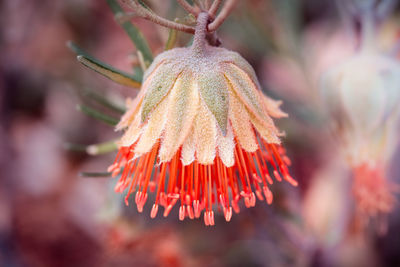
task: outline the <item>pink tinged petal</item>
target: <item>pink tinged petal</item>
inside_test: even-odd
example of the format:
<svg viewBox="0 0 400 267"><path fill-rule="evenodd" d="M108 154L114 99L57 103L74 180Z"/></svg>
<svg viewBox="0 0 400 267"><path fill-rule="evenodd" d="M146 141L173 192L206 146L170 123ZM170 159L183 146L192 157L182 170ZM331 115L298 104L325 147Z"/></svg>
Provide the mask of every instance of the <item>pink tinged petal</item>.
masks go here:
<svg viewBox="0 0 400 267"><path fill-rule="evenodd" d="M198 77L198 85L201 97L201 98L207 106L207 107L215 118L221 131L223 135L226 135L226 131L228 119L229 96L228 93L228 84L222 73L214 71L210 71L204 72Z"/></svg>
<svg viewBox="0 0 400 267"><path fill-rule="evenodd" d="M187 165L191 164L195 159L196 144L195 143L193 127L192 128L189 134L185 140L182 146L181 153L181 158L182 164L186 166Z"/></svg>
<svg viewBox="0 0 400 267"><path fill-rule="evenodd" d="M140 155L149 152L153 146L160 137L165 127L167 117L168 105L168 97L160 103L152 113L147 123L143 128L143 132L134 150L135 154Z"/></svg>
<svg viewBox="0 0 400 267"><path fill-rule="evenodd" d="M234 150L235 146L232 129L229 123L227 127L227 132L226 136L224 136L219 132L218 131L217 140L218 150L218 154L220 158L226 167L230 167L234 165L235 160L234 159Z"/></svg>
<svg viewBox="0 0 400 267"><path fill-rule="evenodd" d="M188 72L184 72L178 78L168 98L168 109L167 122L161 146L159 154L160 160L162 162L171 160L174 155L185 140L192 128L193 122L198 110L199 104L199 95L198 90L193 82L193 76Z"/></svg>
<svg viewBox="0 0 400 267"><path fill-rule="evenodd" d="M272 99L260 92L260 94L264 110L268 115L274 118L279 118L288 117L288 114L282 111L280 108L282 101L280 101Z"/></svg>
<svg viewBox="0 0 400 267"><path fill-rule="evenodd" d="M136 142L139 137L141 132L140 121L140 116L137 115L134 120L133 120L129 126L128 130L126 131L120 140L118 145L121 146L129 146Z"/></svg>
<svg viewBox="0 0 400 267"><path fill-rule="evenodd" d="M203 101L200 101L200 106L199 111L195 119L194 128L194 138L196 146L196 155L197 161L201 164L213 164L216 152L217 123L214 117L208 109L206 105Z"/></svg>
<svg viewBox="0 0 400 267"><path fill-rule="evenodd" d="M239 53L232 51L228 51L228 52L225 57L223 63L230 63L236 66L244 72L251 80L254 83L256 87L260 89L261 87L258 80L257 76L253 68Z"/></svg>
<svg viewBox="0 0 400 267"><path fill-rule="evenodd" d="M127 102L126 107L127 105L127 111L122 117L119 123L117 124L116 129L117 131L125 128L129 126L135 118L137 113L140 111L143 101L144 98L148 89L150 82L156 73L155 71L160 67L164 60L161 61L157 63L153 63L150 68L146 71L147 77L145 77L145 81L142 85L141 89L138 94L133 101Z"/></svg>
<svg viewBox="0 0 400 267"><path fill-rule="evenodd" d="M165 57L161 57L157 56L149 67L148 67L143 76L143 80L146 81L148 81L150 76L154 74L157 69L163 64L167 62L168 62Z"/></svg>
<svg viewBox="0 0 400 267"><path fill-rule="evenodd" d="M279 133L274 124L272 120L266 112L264 112L264 108L261 104L261 91L258 90L256 86L245 72L233 64L229 64L225 64L224 68L225 74L230 84L231 89L234 93L234 95L238 97L245 106L247 110L250 117L250 120L256 129L265 140L270 143L281 143L278 137Z"/></svg>
<svg viewBox="0 0 400 267"><path fill-rule="evenodd" d="M245 151L250 152L255 152L258 148L256 137L254 132L253 127L250 121L250 117L246 108L242 102L238 98L232 90L230 93L230 102L229 119L232 125L234 133L240 145Z"/></svg>
<svg viewBox="0 0 400 267"><path fill-rule="evenodd" d="M232 51L227 51L225 54L224 59L224 63L231 63L235 65L245 72L250 78L257 87L258 88L260 88L260 86L255 72L253 68L239 53Z"/></svg>
<svg viewBox="0 0 400 267"><path fill-rule="evenodd" d="M118 131L123 129L127 127L132 123L139 111L144 97L145 91L146 90L141 89L138 94L134 100L128 99L126 104L127 108L127 110L123 116L122 117L119 123L117 124L115 129Z"/></svg>
<svg viewBox="0 0 400 267"><path fill-rule="evenodd" d="M153 75L150 76L145 82L149 81L146 90L146 94L144 98L141 110L141 122L145 122L149 117L150 114L154 111L156 107L165 97L172 88L182 68L175 64L165 62L160 65L160 67L155 70Z"/></svg>
<svg viewBox="0 0 400 267"><path fill-rule="evenodd" d="M322 75L319 83L321 88L321 96L325 101L324 106L328 112L336 118L340 118L341 120L347 119L343 109L337 88L341 87L339 86L343 78L343 75L340 70L341 65L337 67L327 71Z"/></svg>
<svg viewBox="0 0 400 267"><path fill-rule="evenodd" d="M381 64L382 59L365 57L360 57L355 59L342 70L342 77L337 87L344 110L355 129L360 131L364 134L369 134L381 127L385 119L385 110L390 107L389 103L393 100L393 94L387 94L391 91L398 92L399 90L398 82L393 82L395 78L398 74L393 73L391 69L385 68ZM358 70L361 66L362 70Z"/></svg>
<svg viewBox="0 0 400 267"><path fill-rule="evenodd" d="M143 80L147 80L149 76L153 73L155 69L163 63L168 62L176 61L176 59L183 55L188 48L176 48L172 50L165 51L156 56L153 61L144 74Z"/></svg>
<svg viewBox="0 0 400 267"><path fill-rule="evenodd" d="M234 64L228 63L222 65L225 75L229 81L231 85L232 90L236 93L239 98L252 113L262 119L264 115L263 107L261 104L260 92L256 85L245 72Z"/></svg>
<svg viewBox="0 0 400 267"><path fill-rule="evenodd" d="M281 135L278 130L275 126L271 118L270 117L266 117L266 119L262 120L252 114L250 114L250 119L252 123L257 131L261 136L261 137L269 143L271 143L280 144L280 140L278 136Z"/></svg>

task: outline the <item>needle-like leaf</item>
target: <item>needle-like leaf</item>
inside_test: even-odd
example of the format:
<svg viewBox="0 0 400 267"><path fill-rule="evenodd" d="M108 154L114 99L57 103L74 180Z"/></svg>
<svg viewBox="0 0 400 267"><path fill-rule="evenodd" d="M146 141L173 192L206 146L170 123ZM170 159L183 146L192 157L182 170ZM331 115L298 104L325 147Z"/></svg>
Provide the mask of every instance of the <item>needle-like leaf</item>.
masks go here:
<svg viewBox="0 0 400 267"><path fill-rule="evenodd" d="M165 50L169 50L173 48L174 48L175 45L177 40L177 30L173 29L171 29L170 28L169 33L168 39L165 45Z"/></svg>
<svg viewBox="0 0 400 267"><path fill-rule="evenodd" d="M87 115L105 123L109 125L114 126L118 123L118 119L114 118L90 107L83 105L77 105L77 109L80 111L81 111Z"/></svg>
<svg viewBox="0 0 400 267"><path fill-rule="evenodd" d="M117 150L118 148L117 144L115 140L111 140L103 143L88 145L77 144L69 143L64 144L64 147L66 150L80 152L85 152L90 155L94 156L97 155L106 154Z"/></svg>
<svg viewBox="0 0 400 267"><path fill-rule="evenodd" d="M74 43L70 41L66 44L70 49L78 55L77 58L79 62L108 78L120 84L136 88L140 88L141 84L134 76L119 70L118 70L111 66L94 58Z"/></svg>
<svg viewBox="0 0 400 267"><path fill-rule="evenodd" d="M92 100L105 107L111 110L119 113L122 114L126 112L126 109L120 105L117 104L100 94L88 89L85 89L83 92L83 96L88 99Z"/></svg>
<svg viewBox="0 0 400 267"><path fill-rule="evenodd" d="M140 88L141 84L141 83L136 80L134 80L134 78L128 74L118 70L106 64L83 55L78 55L77 60L87 67L91 68L93 70L114 81L120 84L127 86L136 88Z"/></svg>
<svg viewBox="0 0 400 267"><path fill-rule="evenodd" d="M82 172L78 174L82 177L97 178L104 178L111 177L111 173L107 172Z"/></svg>
<svg viewBox="0 0 400 267"><path fill-rule="evenodd" d="M145 38L138 28L133 25L133 24L129 22L125 22L121 24L122 27L128 35L136 47L143 55L145 61L147 65L151 65L150 64L153 60L153 56L150 48ZM115 15L123 13L123 10L116 0L106 0L108 4L112 10Z"/></svg>
<svg viewBox="0 0 400 267"><path fill-rule="evenodd" d="M86 147L86 152L90 155L97 155L106 154L117 150L118 148L118 147L115 140L111 140L113 141L110 141L102 143L90 145Z"/></svg>

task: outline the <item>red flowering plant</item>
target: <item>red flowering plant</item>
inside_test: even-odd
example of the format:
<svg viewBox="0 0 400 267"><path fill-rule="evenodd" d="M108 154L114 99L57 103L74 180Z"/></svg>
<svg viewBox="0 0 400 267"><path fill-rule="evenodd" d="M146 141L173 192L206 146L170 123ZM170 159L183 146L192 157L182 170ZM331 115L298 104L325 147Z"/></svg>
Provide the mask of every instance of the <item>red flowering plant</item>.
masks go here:
<svg viewBox="0 0 400 267"><path fill-rule="evenodd" d="M161 205L164 209L163 216L167 217L172 208L179 203L179 220L199 218L203 212L205 225L214 225L214 211L216 207L222 210L226 221L230 221L233 211L239 213L239 200L243 199L246 207L254 207L257 199L272 204L273 196L269 186L275 181L286 181L295 186L297 182L290 176L288 168L290 161L286 155L280 139L283 134L276 127L272 118L279 118L288 116L280 108L281 103L264 95L254 71L250 64L237 53L221 47L216 31L230 13L236 1L227 0L221 8L222 1L217 0L212 3L201 2L196 5L190 5L183 0L177 2L196 19L195 27L170 21L157 15L140 1L130 0L125 2L126 6L132 9L134 13L123 13L115 1L110 1L118 19L127 31L134 34L133 39L137 47L141 65L144 70L143 84L133 75L114 69L83 53L73 45L78 54L78 60L85 65L121 84L141 89L134 100L128 99L126 112L116 126L116 130L123 131L122 137L115 143L118 150L114 163L109 166L108 171L113 177L120 176L114 191L121 193L126 192L125 203L129 205L131 193L135 193L134 198L138 211L142 212L150 193L155 195L155 202L152 207L150 217L155 218ZM162 53L153 59L146 42L136 27L126 21L135 15L176 31L182 31L194 34L193 42L189 47L173 48ZM105 147L91 146L87 149L93 153ZM88 114L99 115L90 109Z"/></svg>

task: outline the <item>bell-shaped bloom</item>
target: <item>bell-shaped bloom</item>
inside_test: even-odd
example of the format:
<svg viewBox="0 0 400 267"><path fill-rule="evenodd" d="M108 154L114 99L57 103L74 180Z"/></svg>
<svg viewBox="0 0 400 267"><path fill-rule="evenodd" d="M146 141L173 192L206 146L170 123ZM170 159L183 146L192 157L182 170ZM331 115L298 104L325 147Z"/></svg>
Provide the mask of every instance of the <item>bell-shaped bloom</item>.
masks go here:
<svg viewBox="0 0 400 267"><path fill-rule="evenodd" d="M382 53L374 46L364 44L361 50L341 64L328 71L322 79L322 93L330 113L336 123L335 128L346 157L353 170L355 180L353 190L357 204L358 211L367 217L376 215L380 213L387 213L391 211L395 202L392 194L393 188L385 178L387 169L398 142L397 128L399 119L400 87L400 65L394 56Z"/></svg>
<svg viewBox="0 0 400 267"><path fill-rule="evenodd" d="M116 187L116 191L121 192L128 188L126 203L130 194L136 190L135 201L140 212L148 197L148 191L155 191L155 200L150 217L155 217L160 205L164 207L164 216L168 215L174 205L180 201L179 217L182 221L186 216L192 219L201 215L201 211L205 209L204 220L206 225L214 225L213 204L220 205L228 222L231 218L233 210L239 213L239 200L243 198L246 206L255 206L256 198L272 203L272 194L268 186L273 183L272 177L279 181L283 179L294 185L298 184L289 175L287 166L290 162L278 139L281 134L275 126L271 117L277 118L287 116L279 108L280 102L273 100L262 94L259 84L253 69L239 54L225 49L209 46L197 30L194 43L190 48L176 48L158 55L144 75L144 83L136 99L129 104L128 110L117 126L117 130L126 129L119 143L120 148L115 162L109 169L115 175L122 171L121 177Z"/></svg>

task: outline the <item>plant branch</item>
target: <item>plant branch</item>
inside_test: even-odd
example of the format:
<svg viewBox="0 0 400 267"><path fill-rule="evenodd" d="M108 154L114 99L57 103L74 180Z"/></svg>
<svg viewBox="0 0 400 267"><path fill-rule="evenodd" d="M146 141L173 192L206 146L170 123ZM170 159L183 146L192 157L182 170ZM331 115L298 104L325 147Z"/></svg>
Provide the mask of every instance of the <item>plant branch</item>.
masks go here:
<svg viewBox="0 0 400 267"><path fill-rule="evenodd" d="M193 34L195 30L195 28L193 27L178 23L169 20L159 16L145 8L141 5L135 0L125 0L124 2L130 7L134 10L136 15L142 18L153 22L160 25L168 28ZM130 14L129 16L131 17L134 15Z"/></svg>
<svg viewBox="0 0 400 267"><path fill-rule="evenodd" d="M219 8L222 3L222 0L214 0L211 6L211 7L208 12L210 17L215 18L217 12Z"/></svg>
<svg viewBox="0 0 400 267"><path fill-rule="evenodd" d="M205 8L208 9L210 8L211 4L211 0L205 0Z"/></svg>
<svg viewBox="0 0 400 267"><path fill-rule="evenodd" d="M199 0L193 0L194 3L203 11L204 11L204 7L203 2L202 2Z"/></svg>
<svg viewBox="0 0 400 267"><path fill-rule="evenodd" d="M341 21L342 19L343 26L347 35L352 43L352 44L356 45L357 42L355 25L354 24L352 20L352 15L349 6L342 0L335 0L336 4L339 14Z"/></svg>
<svg viewBox="0 0 400 267"><path fill-rule="evenodd" d="M211 32L215 31L225 20L229 15L237 1L238 0L227 0L224 5L221 11L215 19L215 20L208 25L208 31Z"/></svg>
<svg viewBox="0 0 400 267"><path fill-rule="evenodd" d="M184 9L188 12L192 14L196 17L197 17L200 12L201 11L197 8L191 5L185 0L177 0L177 1L182 7Z"/></svg>

